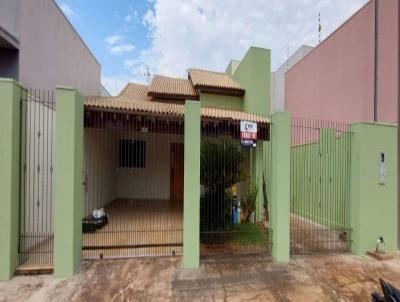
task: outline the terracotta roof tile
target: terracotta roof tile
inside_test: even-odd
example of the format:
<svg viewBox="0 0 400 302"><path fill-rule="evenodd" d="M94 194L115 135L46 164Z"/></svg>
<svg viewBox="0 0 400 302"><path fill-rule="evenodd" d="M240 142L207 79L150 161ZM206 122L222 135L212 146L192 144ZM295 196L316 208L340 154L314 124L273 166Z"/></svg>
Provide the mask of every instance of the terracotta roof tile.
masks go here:
<svg viewBox="0 0 400 302"><path fill-rule="evenodd" d="M171 102L147 101L138 99L134 100L124 96L119 96L117 97L87 97L85 101L85 106L88 108L94 108L107 110L111 110L134 111L152 114L158 114L173 116L177 116L184 117L184 105ZM257 115L240 111L238 111L208 107L204 107L200 109L202 117L221 119L233 120L237 121L244 120L262 123L270 123L267 118Z"/></svg>
<svg viewBox="0 0 400 302"><path fill-rule="evenodd" d="M123 96L117 97L90 97L86 98L85 102L85 106L91 108L98 108L108 110L119 110L134 111L151 113L156 114L177 115L182 116L184 111L183 110L183 105L170 102L160 102L144 100L137 99L133 99Z"/></svg>
<svg viewBox="0 0 400 302"><path fill-rule="evenodd" d="M132 83L128 83L123 89L120 93L119 96L124 96L135 99L141 99L145 100L148 99L148 87L147 85Z"/></svg>
<svg viewBox="0 0 400 302"><path fill-rule="evenodd" d="M210 88L228 90L233 90L239 92L244 93L244 90L239 83L238 83L231 78L225 73L209 71L199 69L189 68L189 77L193 84L194 88Z"/></svg>
<svg viewBox="0 0 400 302"><path fill-rule="evenodd" d="M175 78L159 75L155 75L152 80L149 86L149 91L148 95L151 96L167 98L169 97L185 99L198 99L198 93L194 88L190 80L186 79Z"/></svg>

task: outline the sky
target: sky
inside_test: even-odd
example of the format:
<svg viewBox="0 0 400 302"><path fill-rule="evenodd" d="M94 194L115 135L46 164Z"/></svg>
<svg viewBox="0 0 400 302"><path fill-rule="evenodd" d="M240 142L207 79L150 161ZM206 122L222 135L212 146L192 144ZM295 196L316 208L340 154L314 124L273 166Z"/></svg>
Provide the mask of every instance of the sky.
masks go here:
<svg viewBox="0 0 400 302"><path fill-rule="evenodd" d="M368 0L134 0L55 0L101 64L102 68L102 83L112 95L117 95L127 82L147 83L150 75L161 74L178 77L187 77L187 68L192 67L221 71L225 70L231 59L241 59L251 45L271 49L272 71L276 70L282 63L302 45L316 46L319 42L319 13L321 17L321 35L322 41L365 4Z"/></svg>

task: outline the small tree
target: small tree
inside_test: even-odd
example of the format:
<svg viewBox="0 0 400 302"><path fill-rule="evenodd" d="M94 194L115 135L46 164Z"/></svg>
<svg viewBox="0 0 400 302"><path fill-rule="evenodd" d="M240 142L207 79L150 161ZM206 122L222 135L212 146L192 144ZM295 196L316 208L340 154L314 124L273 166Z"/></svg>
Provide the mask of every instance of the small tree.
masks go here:
<svg viewBox="0 0 400 302"><path fill-rule="evenodd" d="M248 223L250 219L250 215L255 211L256 207L256 203L259 189L258 188L257 183L252 182L250 185L249 190L246 196L242 197L241 206L244 216L244 220Z"/></svg>
<svg viewBox="0 0 400 302"><path fill-rule="evenodd" d="M205 192L201 202L201 217L200 226L202 234L201 241L209 243L222 243L226 239L225 232L232 227L231 215L232 203L232 197L227 193L227 189L236 183L245 179L245 174L241 166L244 159L244 155L240 145L231 139L222 139L224 140L208 141L204 142L201 147L201 184L204 188Z"/></svg>

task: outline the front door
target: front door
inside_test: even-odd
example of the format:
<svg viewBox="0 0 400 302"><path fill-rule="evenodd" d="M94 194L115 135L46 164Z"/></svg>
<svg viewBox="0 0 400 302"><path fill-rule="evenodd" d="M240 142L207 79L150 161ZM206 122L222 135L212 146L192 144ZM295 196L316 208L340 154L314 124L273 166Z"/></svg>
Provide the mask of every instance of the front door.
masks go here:
<svg viewBox="0 0 400 302"><path fill-rule="evenodd" d="M170 147L170 200L174 203L182 205L183 203L183 195L184 163L184 145L181 143L172 143Z"/></svg>

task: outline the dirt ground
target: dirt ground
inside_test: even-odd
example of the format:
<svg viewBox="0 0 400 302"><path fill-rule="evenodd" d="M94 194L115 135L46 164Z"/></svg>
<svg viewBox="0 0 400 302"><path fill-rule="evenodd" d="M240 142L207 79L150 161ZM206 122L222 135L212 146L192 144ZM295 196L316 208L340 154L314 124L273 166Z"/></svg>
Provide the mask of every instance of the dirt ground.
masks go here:
<svg viewBox="0 0 400 302"><path fill-rule="evenodd" d="M360 257L349 255L336 255L334 256L312 256L295 258L288 264L279 264L266 257L242 257L218 258L203 260L200 268L196 270L181 270L181 258L138 259L118 260L100 260L83 262L79 274L67 279L57 279L50 275L14 277L10 282L0 282L0 302L11 301L175 301L340 301L370 301L370 293L378 289L378 278L383 278L400 288L400 255L389 261L379 262L366 256Z"/></svg>

